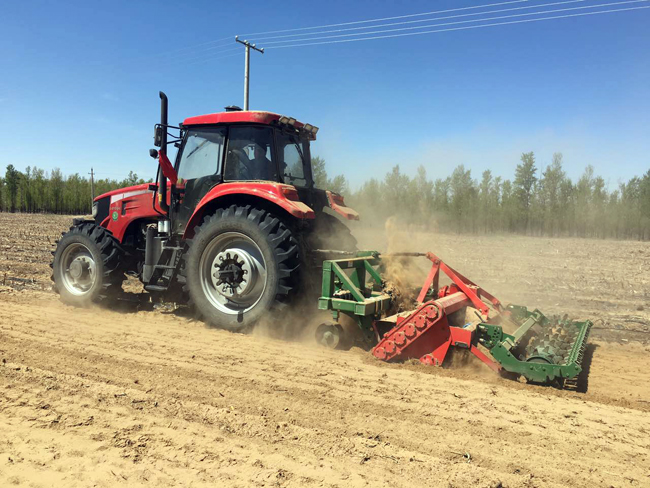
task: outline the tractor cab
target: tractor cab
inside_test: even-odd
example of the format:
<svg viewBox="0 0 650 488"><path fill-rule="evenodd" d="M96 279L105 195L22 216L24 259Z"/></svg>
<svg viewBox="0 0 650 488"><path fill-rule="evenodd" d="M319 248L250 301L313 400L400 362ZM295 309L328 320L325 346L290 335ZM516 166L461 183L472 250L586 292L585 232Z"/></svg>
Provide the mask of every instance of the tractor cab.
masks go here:
<svg viewBox="0 0 650 488"><path fill-rule="evenodd" d="M243 111L229 107L229 111L184 119L181 127L181 147L176 159L175 168L179 178L187 180L208 176L220 176L219 181L270 181L290 184L298 187L309 188L313 187L310 159L310 141L315 139L318 128L308 124L302 124L295 119L268 112L250 111Z"/></svg>
<svg viewBox="0 0 650 488"><path fill-rule="evenodd" d="M179 149L175 159L174 170L177 178L170 211L174 232L182 234L190 218L200 202L211 189L220 184L248 182L252 184L266 182L289 185L295 188L302 202L309 206L327 203L325 192L315 189L311 165L310 142L315 139L318 128L310 124L304 124L292 118L269 112L253 111L243 111L236 107L228 107L225 112L187 118L178 128L180 132L178 138L172 141ZM163 129L159 124L157 130Z"/></svg>

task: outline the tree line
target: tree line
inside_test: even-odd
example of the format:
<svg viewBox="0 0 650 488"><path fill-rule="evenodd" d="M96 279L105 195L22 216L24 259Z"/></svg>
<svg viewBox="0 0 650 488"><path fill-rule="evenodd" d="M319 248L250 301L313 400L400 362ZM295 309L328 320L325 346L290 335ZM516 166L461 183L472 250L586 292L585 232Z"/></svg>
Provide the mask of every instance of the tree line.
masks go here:
<svg viewBox="0 0 650 488"><path fill-rule="evenodd" d="M49 172L39 168L28 166L23 173L10 164L6 169L4 177L0 176L0 211L37 213L35 212L81 215L90 213L92 198L92 186L90 178L82 176L77 173L65 177L60 169L56 168ZM95 196L112 190L146 182L135 173L131 171L125 180L105 179L94 179L94 192Z"/></svg>
<svg viewBox="0 0 650 488"><path fill-rule="evenodd" d="M572 181L564 171L562 153L554 154L551 163L539 169L534 153L523 153L512 179L504 179L485 169L478 180L463 165L457 166L447 178L430 179L422 165L413 177L403 173L398 164L382 178L371 178L355 190L351 190L348 180L342 175L329 178L324 159L316 157L311 159L316 187L329 189L346 195L346 202L360 212L364 221L383 223L387 217L395 217L401 223L431 230L478 234L499 233L513 233L542 236L569 236L650 240L650 169L641 177L634 177L610 190L602 177L595 175L593 167L588 166L578 181ZM65 177L59 168L48 172L35 167L28 167L22 172L9 165L0 181L0 211L17 212L41 212L67 214L88 214L91 209L91 179L76 173ZM146 182L131 171L125 180L99 179L94 180L94 194L98 195L111 190Z"/></svg>
<svg viewBox="0 0 650 488"><path fill-rule="evenodd" d="M568 236L650 240L650 169L642 177L634 177L626 182L619 182L616 188L609 190L604 179L594 174L594 167L588 166L578 181L573 181L565 174L562 153L554 154L551 163L539 168L533 152L523 153L512 179L504 179L485 169L478 180L463 165L457 166L447 178L430 179L424 167L420 165L415 176L409 177L396 166L381 179L371 178L352 192L347 181L342 175L329 180L323 161L314 165L317 184L345 194L347 203L361 213L365 221L383 223L387 217L394 217L401 223L426 229L470 234L511 233L539 236Z"/></svg>

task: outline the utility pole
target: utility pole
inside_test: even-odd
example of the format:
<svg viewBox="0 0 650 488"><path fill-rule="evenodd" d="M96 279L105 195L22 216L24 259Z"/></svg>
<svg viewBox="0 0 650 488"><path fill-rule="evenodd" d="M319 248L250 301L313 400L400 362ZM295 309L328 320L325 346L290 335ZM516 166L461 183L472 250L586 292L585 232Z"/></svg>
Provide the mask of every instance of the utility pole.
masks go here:
<svg viewBox="0 0 650 488"><path fill-rule="evenodd" d="M261 48L257 48L255 44L250 44L248 40L240 41L237 35L235 38L236 42L245 45L245 69L244 92L244 110L249 110L249 80L250 58L250 50L251 48L263 54L265 49Z"/></svg>
<svg viewBox="0 0 650 488"><path fill-rule="evenodd" d="M94 201L95 194L94 187L94 172L92 166L91 169L90 173L91 189L91 206Z"/></svg>

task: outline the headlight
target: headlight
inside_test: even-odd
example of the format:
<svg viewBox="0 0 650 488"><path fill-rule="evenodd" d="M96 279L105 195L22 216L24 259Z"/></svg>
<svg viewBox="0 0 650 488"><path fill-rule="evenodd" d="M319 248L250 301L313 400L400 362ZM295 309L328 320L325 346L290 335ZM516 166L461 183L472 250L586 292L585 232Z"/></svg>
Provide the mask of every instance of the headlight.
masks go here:
<svg viewBox="0 0 650 488"><path fill-rule="evenodd" d="M97 216L98 208L97 202L93 202L92 209L92 216L94 220Z"/></svg>

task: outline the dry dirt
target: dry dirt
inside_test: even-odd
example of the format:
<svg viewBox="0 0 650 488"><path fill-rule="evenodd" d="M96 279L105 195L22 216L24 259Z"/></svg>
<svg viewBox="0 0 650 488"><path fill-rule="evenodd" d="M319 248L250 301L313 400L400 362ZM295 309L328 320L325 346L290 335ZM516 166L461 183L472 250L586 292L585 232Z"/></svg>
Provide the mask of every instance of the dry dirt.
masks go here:
<svg viewBox="0 0 650 488"><path fill-rule="evenodd" d="M207 329L199 322L177 315L151 311L124 313L98 308L79 310L62 305L49 289L49 246L69 223L69 217L0 215L0 486L378 486L531 487L535 486L620 487L650 486L650 374L649 370L650 250L648 243L546 238L453 236L393 231L389 243L382 228L362 233L361 245L382 250L431 250L505 301L537 306L544 311L594 319L588 392L581 394L503 380L473 361L453 361L464 367L453 369L379 363L363 350L331 351L307 344Z"/></svg>

